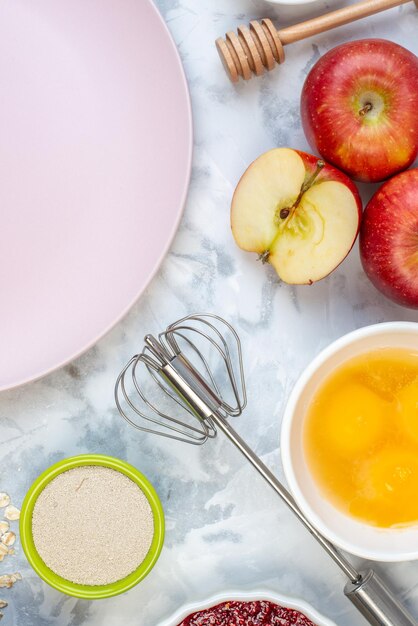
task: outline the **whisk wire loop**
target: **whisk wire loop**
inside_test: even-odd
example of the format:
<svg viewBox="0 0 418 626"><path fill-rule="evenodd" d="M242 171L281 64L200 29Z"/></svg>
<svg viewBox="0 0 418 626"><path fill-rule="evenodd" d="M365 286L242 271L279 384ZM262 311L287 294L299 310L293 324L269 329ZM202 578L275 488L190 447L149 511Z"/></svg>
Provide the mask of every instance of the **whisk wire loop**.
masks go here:
<svg viewBox="0 0 418 626"><path fill-rule="evenodd" d="M159 365L144 352L131 358L118 377L115 386L115 402L120 415L135 429L189 443L200 444L204 443L207 439L215 436L213 427L210 423L196 422L195 416L185 402L180 399L159 381L154 371L161 371ZM141 364L145 366L152 379L159 388L185 411L193 416L193 424L188 424L162 411L146 397L138 381L137 367ZM126 374L131 371L131 382L137 396L135 402L131 399L132 393L128 393ZM151 415L138 408L138 397L141 402L152 411ZM160 428L151 428L136 421L136 416Z"/></svg>
<svg viewBox="0 0 418 626"><path fill-rule="evenodd" d="M116 406L124 419L136 429L198 445L217 435L211 416L215 410L222 418L240 415L247 402L242 359L241 343L236 332L230 324L218 316L211 314L186 316L170 326L156 338L146 334L144 350L132 358L123 369L116 382L115 389ZM159 402L155 402L145 388L140 372L140 365L145 366L149 375L148 382L152 381L154 391L162 392ZM196 391L194 404L179 393L176 381L181 381L186 385L191 384ZM210 355L213 351L219 356L222 372L218 374L210 365ZM235 372L233 353L237 356L238 368ZM224 378L226 372L227 384L222 385L217 379ZM162 408L161 403L172 405L170 411ZM228 339L218 327L228 331ZM229 394L232 398L232 402L227 398ZM201 393L204 400L198 399Z"/></svg>
<svg viewBox="0 0 418 626"><path fill-rule="evenodd" d="M218 352L225 367L234 397L236 402L236 406L230 406L222 397L222 405L229 416L239 416L247 405L247 400L241 344L239 337L232 325L222 318L214 314L206 313L186 316L168 327L165 332L160 335L171 347L178 354L181 350L176 337L186 338L183 333L189 331L205 339ZM196 351L209 376L212 383L220 396L215 380L202 354L193 343L189 341L190 346ZM231 334L233 340L229 345L227 340L215 325L214 321L219 324ZM215 339L195 326L190 326L193 322L197 325L203 324L207 330L215 335ZM234 362L231 352L232 347L236 352L237 373L234 370Z"/></svg>

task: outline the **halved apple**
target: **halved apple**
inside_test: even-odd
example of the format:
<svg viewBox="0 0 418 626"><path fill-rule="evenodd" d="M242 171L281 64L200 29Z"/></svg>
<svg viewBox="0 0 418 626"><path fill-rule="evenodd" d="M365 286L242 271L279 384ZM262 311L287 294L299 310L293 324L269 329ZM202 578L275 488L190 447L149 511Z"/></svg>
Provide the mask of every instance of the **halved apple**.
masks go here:
<svg viewBox="0 0 418 626"><path fill-rule="evenodd" d="M234 238L238 246L247 251L256 252L262 261L270 263L283 281L292 284L310 284L326 276L340 264L352 248L359 230L362 207L360 196L354 183L344 174L315 156L289 148L277 148L264 153L251 164L240 179L233 197L231 209L231 225Z"/></svg>

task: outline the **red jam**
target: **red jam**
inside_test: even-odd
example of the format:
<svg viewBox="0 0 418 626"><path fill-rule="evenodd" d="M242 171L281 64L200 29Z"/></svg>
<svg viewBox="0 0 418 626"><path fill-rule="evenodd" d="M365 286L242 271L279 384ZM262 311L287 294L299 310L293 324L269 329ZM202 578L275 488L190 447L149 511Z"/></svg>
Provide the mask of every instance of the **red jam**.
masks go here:
<svg viewBox="0 0 418 626"><path fill-rule="evenodd" d="M181 622L178 626L315 626L315 624L303 614L296 610L280 606L268 601L255 601L251 602L229 601L205 610L194 613Z"/></svg>

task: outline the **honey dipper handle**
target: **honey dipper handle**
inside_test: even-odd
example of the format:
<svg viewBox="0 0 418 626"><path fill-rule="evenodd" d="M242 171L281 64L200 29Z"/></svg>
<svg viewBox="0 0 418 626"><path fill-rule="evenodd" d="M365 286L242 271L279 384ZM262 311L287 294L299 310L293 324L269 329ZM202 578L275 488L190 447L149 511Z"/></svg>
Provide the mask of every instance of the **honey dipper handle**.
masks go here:
<svg viewBox="0 0 418 626"><path fill-rule="evenodd" d="M235 83L241 78L248 80L254 75L258 76L272 69L278 64L283 63L285 58L284 46L290 43L296 42L331 29L397 6L410 2L410 0L362 0L356 3L301 23L278 30L270 19L266 18L260 21L252 21L249 29L245 26L239 26L237 34L229 30L224 39L220 37L216 41L217 50L226 71L231 81ZM416 6L418 9L418 0L414 0Z"/></svg>
<svg viewBox="0 0 418 626"><path fill-rule="evenodd" d="M364 0L362 1L345 7L295 25L279 30L278 35L282 44L286 45L326 31L336 27L350 23L356 20L409 2L411 0Z"/></svg>

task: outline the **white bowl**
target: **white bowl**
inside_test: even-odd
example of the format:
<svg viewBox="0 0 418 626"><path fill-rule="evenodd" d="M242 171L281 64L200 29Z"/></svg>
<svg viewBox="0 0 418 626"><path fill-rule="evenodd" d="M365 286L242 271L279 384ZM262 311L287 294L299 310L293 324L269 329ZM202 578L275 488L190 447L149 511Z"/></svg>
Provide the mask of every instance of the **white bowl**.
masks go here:
<svg viewBox="0 0 418 626"><path fill-rule="evenodd" d="M278 5L294 6L296 5L301 6L307 4L319 3L319 0L267 0L267 2L271 4Z"/></svg>
<svg viewBox="0 0 418 626"><path fill-rule="evenodd" d="M184 606L168 619L159 624L159 626L177 626L187 617L195 612L207 609L229 600L242 601L249 602L259 600L266 600L285 607L297 610L304 614L318 626L336 626L335 623L319 614L314 608L302 600L287 597L268 591L259 590L250 592L240 591L232 591L212 596L205 601L188 604Z"/></svg>
<svg viewBox="0 0 418 626"><path fill-rule="evenodd" d="M379 561L404 561L418 558L418 526L395 529L381 529L359 521L339 511L325 498L312 476L305 458L303 443L303 425L308 406L319 385L331 372L343 362L361 353L383 347L394 347L418 350L418 324L413 322L390 322L369 326L350 333L335 341L320 353L305 370L296 384L291 394L284 413L281 435L281 453L285 475L292 493L298 505L305 515L326 538L341 548L358 556Z"/></svg>

